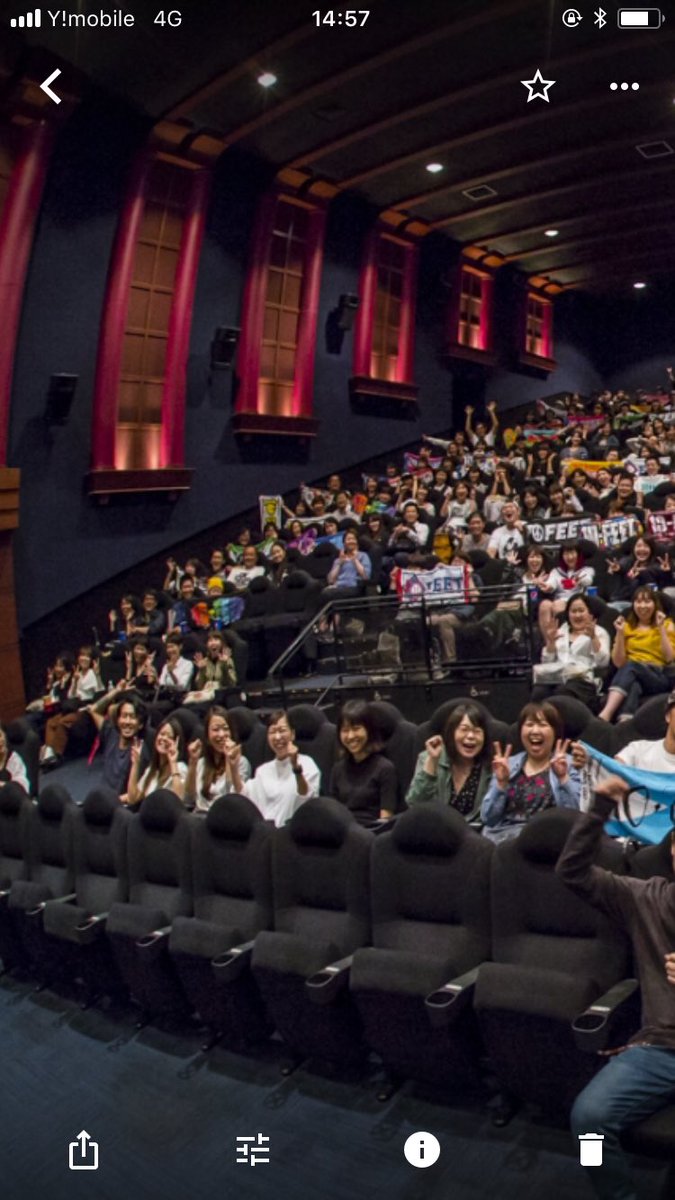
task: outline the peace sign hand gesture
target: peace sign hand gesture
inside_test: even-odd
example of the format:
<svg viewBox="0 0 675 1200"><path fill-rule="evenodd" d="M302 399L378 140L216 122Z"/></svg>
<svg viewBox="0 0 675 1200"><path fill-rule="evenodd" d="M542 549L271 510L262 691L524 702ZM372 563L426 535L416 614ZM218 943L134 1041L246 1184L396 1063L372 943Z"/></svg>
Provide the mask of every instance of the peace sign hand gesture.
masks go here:
<svg viewBox="0 0 675 1200"><path fill-rule="evenodd" d="M554 753L552 757L550 766L562 784L568 780L568 774L567 751L571 740L569 739L561 739L557 741Z"/></svg>
<svg viewBox="0 0 675 1200"><path fill-rule="evenodd" d="M664 553L662 557L657 558L657 563L661 569L667 572L671 572L671 566L670 559L668 553Z"/></svg>
<svg viewBox="0 0 675 1200"><path fill-rule="evenodd" d="M492 761L492 768L495 779L500 789L505 789L509 781L509 759L512 753L512 746L508 743L503 751L500 742L494 741L494 755Z"/></svg>

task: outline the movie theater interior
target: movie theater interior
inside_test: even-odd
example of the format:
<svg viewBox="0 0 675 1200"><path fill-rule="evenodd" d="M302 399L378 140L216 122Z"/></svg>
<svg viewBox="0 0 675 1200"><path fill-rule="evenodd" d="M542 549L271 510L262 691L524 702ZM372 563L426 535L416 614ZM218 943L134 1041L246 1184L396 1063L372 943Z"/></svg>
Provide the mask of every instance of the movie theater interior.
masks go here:
<svg viewBox="0 0 675 1200"><path fill-rule="evenodd" d="M0 1039L3 1067L0 1173L5 1200L213 1200L486 1200L664 1200L675 1195L675 514L675 7L526 0L371 0L361 9L301 0L79 1L55 10L0 0Z"/></svg>

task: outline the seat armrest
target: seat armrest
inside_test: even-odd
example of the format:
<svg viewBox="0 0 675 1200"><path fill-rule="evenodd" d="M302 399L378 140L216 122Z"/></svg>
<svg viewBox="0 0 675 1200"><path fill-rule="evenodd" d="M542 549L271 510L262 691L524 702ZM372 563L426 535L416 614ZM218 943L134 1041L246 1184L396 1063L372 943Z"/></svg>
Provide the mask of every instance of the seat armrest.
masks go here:
<svg viewBox="0 0 675 1200"><path fill-rule="evenodd" d="M48 903L71 903L76 900L76 893L72 893L51 899ZM47 901L43 901L33 909L29 910L26 915L30 918L36 918L40 916L44 909Z"/></svg>
<svg viewBox="0 0 675 1200"><path fill-rule="evenodd" d="M76 926L76 931L80 936L78 940L81 946L92 944L105 930L105 924L109 914L105 911L104 913L92 914Z"/></svg>
<svg viewBox="0 0 675 1200"><path fill-rule="evenodd" d="M308 978L304 983L311 1001L319 1005L325 1005L332 1002L340 991L348 985L350 969L353 961L353 956L349 955L342 959L328 965Z"/></svg>
<svg viewBox="0 0 675 1200"><path fill-rule="evenodd" d="M456 1019L467 1007L472 1004L479 967L476 967L450 981L427 996L424 1001L427 1014L431 1025L437 1029L446 1026Z"/></svg>
<svg viewBox="0 0 675 1200"><path fill-rule="evenodd" d="M578 1048L587 1053L596 1053L607 1048L613 1034L613 1030L619 1021L627 1018L632 1000L639 988L637 979L625 979L616 984L600 997L573 1021L572 1028L575 1042Z"/></svg>
<svg viewBox="0 0 675 1200"><path fill-rule="evenodd" d="M136 941L136 947L149 957L160 953L167 943L171 930L171 926L165 926L146 935Z"/></svg>
<svg viewBox="0 0 675 1200"><path fill-rule="evenodd" d="M213 959L211 963L212 971L216 980L223 982L232 982L241 976L245 970L249 970L254 944L254 939L234 947Z"/></svg>

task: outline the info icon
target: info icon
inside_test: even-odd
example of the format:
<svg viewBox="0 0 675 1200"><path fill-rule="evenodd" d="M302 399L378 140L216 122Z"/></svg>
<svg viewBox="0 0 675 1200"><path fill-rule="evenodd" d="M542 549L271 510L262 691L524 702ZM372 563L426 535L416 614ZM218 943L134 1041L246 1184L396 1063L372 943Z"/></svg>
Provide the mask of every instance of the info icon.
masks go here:
<svg viewBox="0 0 675 1200"><path fill-rule="evenodd" d="M407 1139L404 1146L404 1155L408 1162L416 1168L425 1168L434 1164L440 1156L441 1148L438 1139L431 1133L419 1131L410 1135Z"/></svg>

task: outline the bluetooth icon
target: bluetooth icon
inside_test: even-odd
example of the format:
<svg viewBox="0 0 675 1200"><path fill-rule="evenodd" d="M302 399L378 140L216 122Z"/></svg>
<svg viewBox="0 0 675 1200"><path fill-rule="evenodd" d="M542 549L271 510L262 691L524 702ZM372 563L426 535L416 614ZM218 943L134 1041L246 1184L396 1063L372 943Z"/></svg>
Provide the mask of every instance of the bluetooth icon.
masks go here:
<svg viewBox="0 0 675 1200"><path fill-rule="evenodd" d="M601 29L607 24L606 19L607 14L601 6L594 14L595 20L595 24Z"/></svg>

